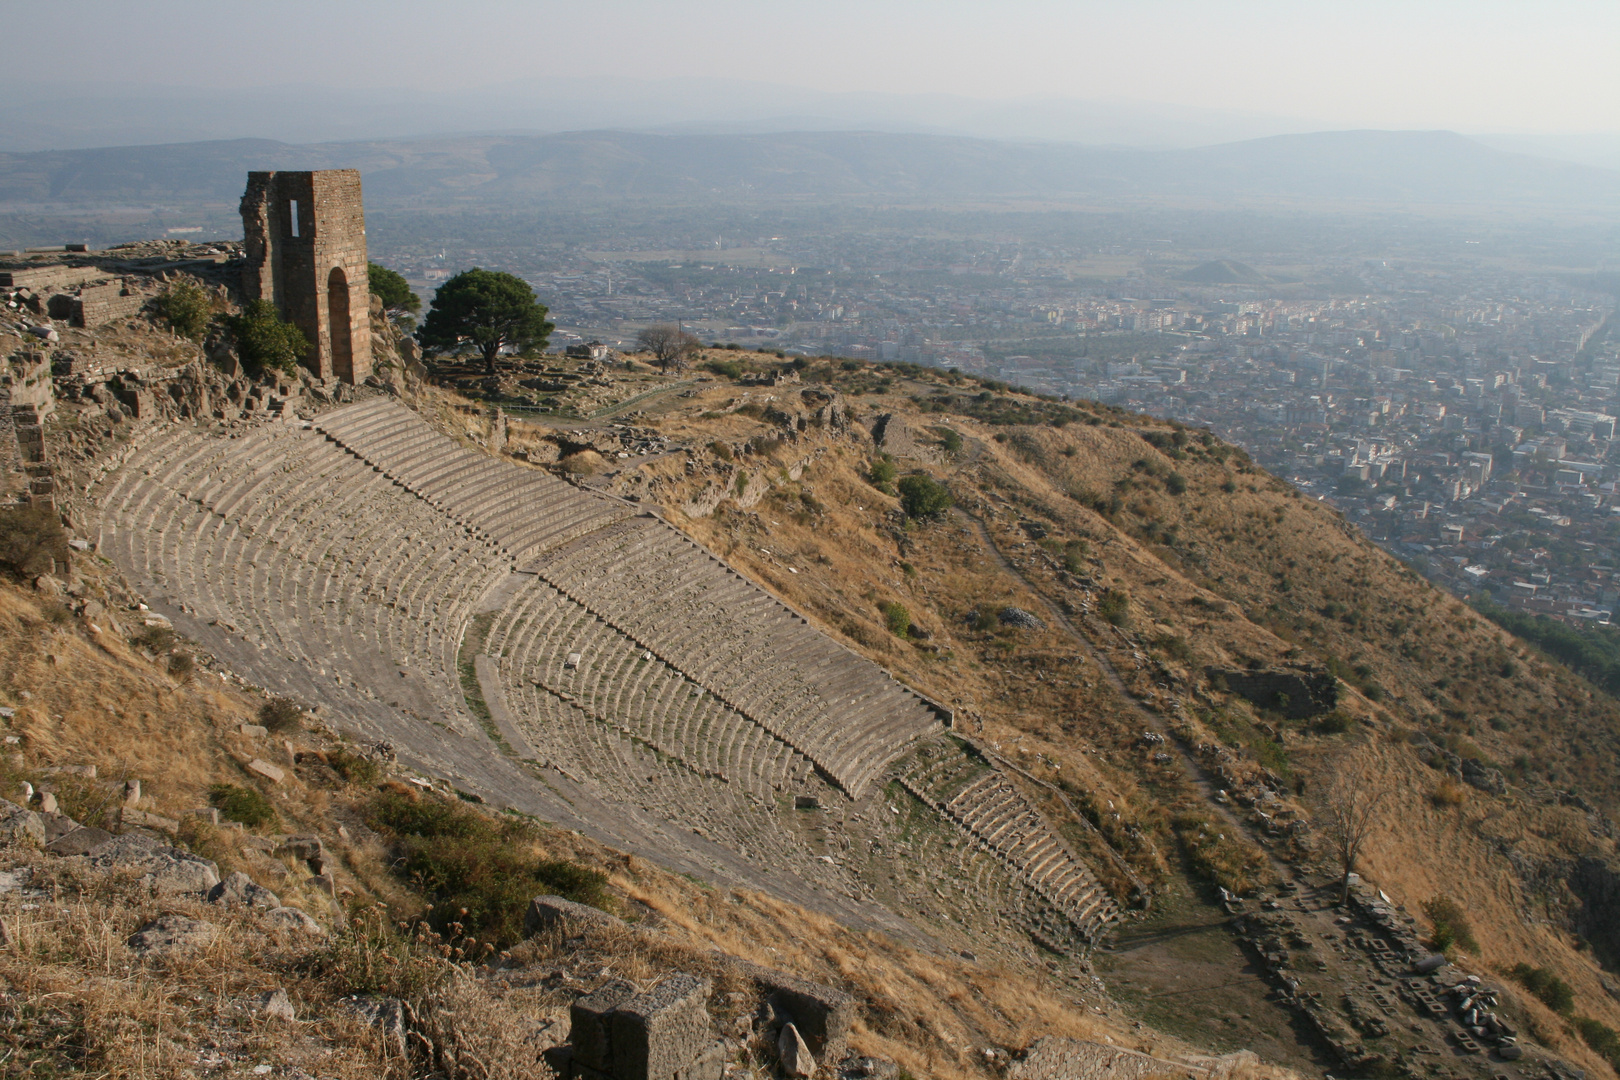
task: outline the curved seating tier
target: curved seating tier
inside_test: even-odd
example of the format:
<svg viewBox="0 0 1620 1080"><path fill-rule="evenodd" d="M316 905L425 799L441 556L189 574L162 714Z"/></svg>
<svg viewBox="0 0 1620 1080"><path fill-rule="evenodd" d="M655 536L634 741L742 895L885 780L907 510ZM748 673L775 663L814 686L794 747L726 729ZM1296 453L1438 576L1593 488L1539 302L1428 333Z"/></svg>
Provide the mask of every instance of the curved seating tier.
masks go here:
<svg viewBox="0 0 1620 1080"><path fill-rule="evenodd" d="M332 440L515 557L612 627L803 755L855 798L917 737L939 727L933 707L877 667L809 627L805 620L669 526L620 502L462 447L389 398L381 398L325 413L315 425Z"/></svg>
<svg viewBox="0 0 1620 1080"><path fill-rule="evenodd" d="M950 890L959 913L983 925L1015 925L1046 943L1091 938L1116 915L1112 899L1002 774L943 738L913 745L940 727L934 706L831 638L674 529L629 505L460 447L393 400L381 397L326 413L315 424L263 423L227 435L179 423L158 428L102 483L100 548L159 601L166 595L242 671L268 687L327 705L353 727L384 738L431 721L452 735L447 743L418 740L449 772L486 770L477 754L496 752L468 708L457 660L469 627L477 625L513 722L536 752L606 805L641 811L704 836L774 874L785 870L832 893L871 897L873 882L904 881L905 904ZM831 818L794 810L794 795L831 796L830 782L875 813L868 852L838 846ZM874 784L913 748L898 777L905 790L954 824L907 840ZM890 867L898 844L931 844L926 865Z"/></svg>
<svg viewBox="0 0 1620 1080"><path fill-rule="evenodd" d="M645 812L701 834L772 872L788 871L834 892L851 893L852 885L845 872L813 857L783 823L784 806L779 798L763 799L661 749L631 728L531 681L508 679L503 681L508 704L524 737L554 768L600 791L605 800L637 806Z"/></svg>
<svg viewBox="0 0 1620 1080"><path fill-rule="evenodd" d="M310 430L285 424L264 424L234 438L211 437L178 425L167 438L151 440L126 463L103 498L102 548L134 576L176 596L192 616L243 635L257 647L422 717L470 723L456 678L456 651L477 602L508 570L498 549L380 477L369 467Z"/></svg>
<svg viewBox="0 0 1620 1080"><path fill-rule="evenodd" d="M517 685L534 684L617 727L701 775L740 785L765 803L809 774L812 765L793 747L730 707L538 577L531 577L511 595L486 634L484 651L497 658L510 701Z"/></svg>
<svg viewBox="0 0 1620 1080"><path fill-rule="evenodd" d="M549 553L531 567L537 574L732 707L800 751L855 798L916 738L940 726L932 706L877 667L810 627L805 620L665 523L648 516L627 520Z"/></svg>
<svg viewBox="0 0 1620 1080"><path fill-rule="evenodd" d="M314 423L324 434L385 475L458 520L471 525L521 564L546 550L633 514L633 508L617 500L582 490L542 472L527 469L463 447L393 400L384 396L325 413Z"/></svg>
<svg viewBox="0 0 1620 1080"><path fill-rule="evenodd" d="M1063 916L1072 927L1091 941L1118 915L1117 905L1092 873L1000 771L952 745L937 743L920 748L897 778L908 791L952 820L988 850L997 854L1011 870Z"/></svg>

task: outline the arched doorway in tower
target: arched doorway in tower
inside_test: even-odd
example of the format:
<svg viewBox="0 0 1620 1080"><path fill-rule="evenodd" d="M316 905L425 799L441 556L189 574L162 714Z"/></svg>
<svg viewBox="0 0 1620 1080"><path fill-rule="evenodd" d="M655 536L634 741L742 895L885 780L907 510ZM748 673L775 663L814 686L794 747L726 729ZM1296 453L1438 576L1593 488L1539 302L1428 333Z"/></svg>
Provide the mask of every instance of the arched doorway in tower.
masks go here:
<svg viewBox="0 0 1620 1080"><path fill-rule="evenodd" d="M330 272L328 282L328 326L333 374L347 383L354 383L352 330L349 286L346 275L341 267L334 267Z"/></svg>

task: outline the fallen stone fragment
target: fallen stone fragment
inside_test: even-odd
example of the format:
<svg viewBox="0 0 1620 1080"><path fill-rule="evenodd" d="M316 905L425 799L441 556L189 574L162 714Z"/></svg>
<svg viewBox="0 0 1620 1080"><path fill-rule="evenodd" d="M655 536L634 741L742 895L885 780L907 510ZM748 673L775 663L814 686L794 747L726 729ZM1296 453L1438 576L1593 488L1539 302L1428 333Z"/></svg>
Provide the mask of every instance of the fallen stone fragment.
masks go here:
<svg viewBox="0 0 1620 1080"><path fill-rule="evenodd" d="M789 1076L800 1077L810 1077L815 1073L816 1063L810 1049L792 1022L783 1025L779 1034L777 1043L779 1056L784 1073Z"/></svg>
<svg viewBox="0 0 1620 1080"><path fill-rule="evenodd" d="M322 936L324 932L318 923L306 913L298 908L287 906L271 908L265 915L266 921L276 928Z"/></svg>
<svg viewBox="0 0 1620 1080"><path fill-rule="evenodd" d="M376 1028L383 1039L400 1057L407 1053L405 1012L402 1002L393 998L356 997L341 1001L338 1005L366 1026Z"/></svg>
<svg viewBox="0 0 1620 1080"><path fill-rule="evenodd" d="M208 902L228 906L244 906L268 910L282 907L276 894L253 881L247 874L239 871L229 875L212 888L207 895Z"/></svg>
<svg viewBox="0 0 1620 1080"><path fill-rule="evenodd" d="M213 943L217 932L212 924L177 914L161 915L141 927L126 942L132 950L151 956L169 956L204 948Z"/></svg>
<svg viewBox="0 0 1620 1080"><path fill-rule="evenodd" d="M60 856L77 856L94 854L114 839L113 834L100 828L75 824L71 829L62 830L49 840L46 846L47 851Z"/></svg>
<svg viewBox="0 0 1620 1080"><path fill-rule="evenodd" d="M296 1020L296 1011L284 989L278 988L258 996L254 1005L254 1011L265 1018L292 1022Z"/></svg>
<svg viewBox="0 0 1620 1080"><path fill-rule="evenodd" d="M47 842L44 823L39 814L5 800L0 800L0 843L18 843L35 846L42 846Z"/></svg>
<svg viewBox="0 0 1620 1080"><path fill-rule="evenodd" d="M219 883L218 867L213 862L162 844L150 838L132 833L117 837L97 849L89 858L90 865L100 869L125 869L139 872L139 881L159 896L205 893Z"/></svg>
<svg viewBox="0 0 1620 1080"><path fill-rule="evenodd" d="M283 782L285 778L284 770L261 759L254 758L246 766L247 770L278 784Z"/></svg>
<svg viewBox="0 0 1620 1080"><path fill-rule="evenodd" d="M624 926L622 920L601 910L551 895L543 895L532 900L525 917L525 932L531 936L549 928L560 921L590 924L601 926Z"/></svg>

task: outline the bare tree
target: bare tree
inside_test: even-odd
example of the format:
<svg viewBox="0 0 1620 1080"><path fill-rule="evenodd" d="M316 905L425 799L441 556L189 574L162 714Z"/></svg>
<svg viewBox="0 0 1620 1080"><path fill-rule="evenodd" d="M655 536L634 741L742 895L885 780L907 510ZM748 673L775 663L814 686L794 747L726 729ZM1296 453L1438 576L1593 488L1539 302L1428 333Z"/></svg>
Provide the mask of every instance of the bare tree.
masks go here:
<svg viewBox="0 0 1620 1080"><path fill-rule="evenodd" d="M1338 861L1342 872L1341 903L1347 902L1350 880L1365 841L1379 823L1384 795L1364 768L1341 762L1318 799L1318 822Z"/></svg>
<svg viewBox="0 0 1620 1080"><path fill-rule="evenodd" d="M660 324L647 327L640 332L637 339L639 346L652 353L655 361L665 373L684 369L690 356L700 345L699 339L674 324Z"/></svg>

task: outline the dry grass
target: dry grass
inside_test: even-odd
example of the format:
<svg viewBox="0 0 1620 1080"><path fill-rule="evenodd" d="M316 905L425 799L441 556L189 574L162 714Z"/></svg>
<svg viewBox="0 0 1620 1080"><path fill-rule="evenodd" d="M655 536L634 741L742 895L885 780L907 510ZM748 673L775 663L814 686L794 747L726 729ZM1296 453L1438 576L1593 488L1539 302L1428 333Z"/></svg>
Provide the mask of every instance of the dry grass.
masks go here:
<svg viewBox="0 0 1620 1080"><path fill-rule="evenodd" d="M297 1066L337 1078L377 1076L382 1065L375 1039L333 1012L333 987L299 973L311 944L256 927L249 916L182 899L156 903L125 879L81 876L64 863L13 850L0 855L5 865L30 867L46 899L0 898L5 944L0 949L0 1053L6 1057L5 1073L19 1076L77 1074L140 1077L188 1077L220 1061ZM161 913L182 914L214 923L219 928L213 943L192 954L162 961L144 960L124 943L141 924ZM258 994L285 987L302 1021L291 1026L256 1015L251 1005Z"/></svg>

